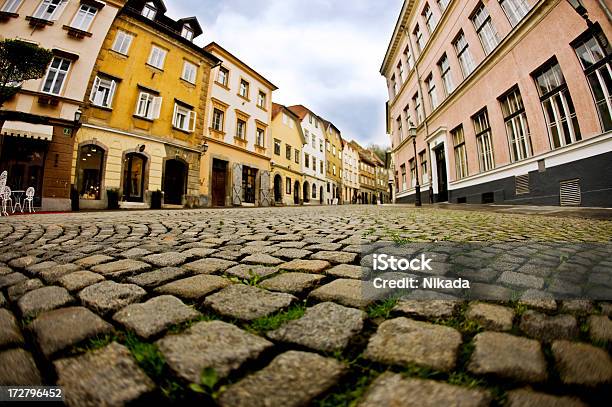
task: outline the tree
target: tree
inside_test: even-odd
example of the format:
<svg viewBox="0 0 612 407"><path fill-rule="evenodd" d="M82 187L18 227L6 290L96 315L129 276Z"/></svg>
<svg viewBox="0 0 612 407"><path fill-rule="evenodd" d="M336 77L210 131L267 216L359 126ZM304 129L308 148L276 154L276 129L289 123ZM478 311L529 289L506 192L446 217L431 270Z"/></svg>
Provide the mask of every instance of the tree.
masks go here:
<svg viewBox="0 0 612 407"><path fill-rule="evenodd" d="M368 148L371 151L379 158L384 162L385 162L386 158L386 152L388 149L388 147L382 146L375 144L370 144Z"/></svg>
<svg viewBox="0 0 612 407"><path fill-rule="evenodd" d="M51 51L40 47L34 44L19 40L13 39L5 39L0 42L0 107L20 90L23 82L27 80L37 79L43 77L53 56Z"/></svg>

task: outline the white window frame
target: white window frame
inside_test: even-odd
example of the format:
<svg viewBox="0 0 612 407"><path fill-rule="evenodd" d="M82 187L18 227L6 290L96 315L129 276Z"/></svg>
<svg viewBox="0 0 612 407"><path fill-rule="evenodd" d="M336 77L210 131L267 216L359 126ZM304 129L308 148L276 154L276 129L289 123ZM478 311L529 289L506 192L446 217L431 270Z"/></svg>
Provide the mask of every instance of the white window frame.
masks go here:
<svg viewBox="0 0 612 407"><path fill-rule="evenodd" d="M508 141L509 149L512 163L518 161L528 158L532 155L532 151L529 128L524 106L519 89L515 88L502 97L500 101L502 108Z"/></svg>
<svg viewBox="0 0 612 407"><path fill-rule="evenodd" d="M259 127L257 127L256 130L256 137L255 144L260 147L264 147L265 145L265 131L263 128Z"/></svg>
<svg viewBox="0 0 612 407"><path fill-rule="evenodd" d="M154 20L157 14L157 8L154 3L150 2L147 2L143 7L141 14L146 18L151 19L149 20Z"/></svg>
<svg viewBox="0 0 612 407"><path fill-rule="evenodd" d="M499 37L488 11L484 4L481 2L472 16L471 20L478 35L485 54L488 55L496 48L500 41Z"/></svg>
<svg viewBox="0 0 612 407"><path fill-rule="evenodd" d="M489 171L495 168L495 163L491 129L489 122L488 114L487 110L484 110L472 118L476 135L480 171L483 172Z"/></svg>
<svg viewBox="0 0 612 407"><path fill-rule="evenodd" d="M450 0L437 0L437 3L442 13L445 11L448 6L450 2Z"/></svg>
<svg viewBox="0 0 612 407"><path fill-rule="evenodd" d="M229 69L226 68L222 66L221 65L217 73L217 79L216 81L226 87L228 87L229 75ZM220 80L220 79L223 74L223 80Z"/></svg>
<svg viewBox="0 0 612 407"><path fill-rule="evenodd" d="M121 30L117 30L116 37L115 35L115 40L111 49L114 51L119 53L123 55L128 55L134 36L126 31Z"/></svg>
<svg viewBox="0 0 612 407"><path fill-rule="evenodd" d="M439 102L436 90L435 82L433 76L434 75L430 75L426 81L426 84L431 107L432 111L436 109L439 105Z"/></svg>
<svg viewBox="0 0 612 407"><path fill-rule="evenodd" d="M242 79L240 80L239 89L239 95L243 97L244 98L248 99L249 95L250 87L250 83L244 79Z"/></svg>
<svg viewBox="0 0 612 407"><path fill-rule="evenodd" d="M68 0L43 0L40 4L33 15L33 17L44 20L50 21L54 21L58 19L62 12L67 1ZM49 8L53 8L51 12L49 12Z"/></svg>
<svg viewBox="0 0 612 407"><path fill-rule="evenodd" d="M424 19L430 35L434 32L434 31L437 26L438 22L431 8L427 2L422 13Z"/></svg>
<svg viewBox="0 0 612 407"><path fill-rule="evenodd" d="M422 52L426 44L425 44L423 36L423 32L418 24L414 28L413 33L419 54Z"/></svg>
<svg viewBox="0 0 612 407"><path fill-rule="evenodd" d="M217 108L213 108L213 113L211 119L212 120L211 125L212 129L220 132L224 131L224 124L225 112L222 110Z"/></svg>
<svg viewBox="0 0 612 407"><path fill-rule="evenodd" d="M22 2L22 0L6 0L0 10L3 12L12 13L16 13Z"/></svg>
<svg viewBox="0 0 612 407"><path fill-rule="evenodd" d="M266 108L266 103L267 95L265 92L261 91L258 92L257 102L257 106L258 106L264 109Z"/></svg>
<svg viewBox="0 0 612 407"><path fill-rule="evenodd" d="M194 30L188 24L184 24L181 31L181 36L186 39L190 41L192 41L194 37Z"/></svg>
<svg viewBox="0 0 612 407"><path fill-rule="evenodd" d="M247 122L239 117L239 118L236 119L236 128L235 137L244 140L246 139L246 130Z"/></svg>
<svg viewBox="0 0 612 407"><path fill-rule="evenodd" d="M155 45L152 45L151 51L148 59L147 64L158 69L163 70L166 56L168 51L162 48Z"/></svg>
<svg viewBox="0 0 612 407"><path fill-rule="evenodd" d="M152 120L158 119L160 117L161 109L163 98L150 93L149 92L141 91L137 100L135 116L147 119Z"/></svg>
<svg viewBox="0 0 612 407"><path fill-rule="evenodd" d="M459 61L460 65L464 78L466 78L475 70L476 66L475 62L469 50L469 44L462 31L456 38L453 42L457 57Z"/></svg>
<svg viewBox="0 0 612 407"><path fill-rule="evenodd" d="M181 77L184 80L192 84L195 84L197 79L197 73L198 67L194 64L190 62L185 60L184 62L183 69Z"/></svg>
<svg viewBox="0 0 612 407"><path fill-rule="evenodd" d="M55 95L61 95L67 81L67 77L70 71L72 61L68 59L55 56L50 63L46 73L45 78L42 83L42 92L45 93ZM44 90L48 81L52 77L50 88L48 90ZM53 89L57 87L58 81L61 81L58 91L54 93ZM69 63L67 67L63 68L65 62ZM57 66L53 66L55 61L59 61L58 62Z"/></svg>
<svg viewBox="0 0 612 407"><path fill-rule="evenodd" d="M187 132L194 132L196 125L197 113L193 110L179 104L175 103L174 107L173 120L173 127L181 130Z"/></svg>
<svg viewBox="0 0 612 407"><path fill-rule="evenodd" d="M525 0L498 0L507 17L513 28L530 12L531 8L530 4Z"/></svg>
<svg viewBox="0 0 612 407"><path fill-rule="evenodd" d="M108 108L112 108L112 104L114 96L116 90L117 82L113 79L102 77L97 75L94 81L91 92L90 97L91 103L95 106Z"/></svg>
<svg viewBox="0 0 612 407"><path fill-rule="evenodd" d="M443 84L444 84L445 96L448 97L454 90L454 83L452 77L451 69L447 54L444 54L438 63Z"/></svg>
<svg viewBox="0 0 612 407"><path fill-rule="evenodd" d="M71 23L71 27L83 31L88 31L91 25L97 14L98 10L97 8L86 4L81 4Z"/></svg>

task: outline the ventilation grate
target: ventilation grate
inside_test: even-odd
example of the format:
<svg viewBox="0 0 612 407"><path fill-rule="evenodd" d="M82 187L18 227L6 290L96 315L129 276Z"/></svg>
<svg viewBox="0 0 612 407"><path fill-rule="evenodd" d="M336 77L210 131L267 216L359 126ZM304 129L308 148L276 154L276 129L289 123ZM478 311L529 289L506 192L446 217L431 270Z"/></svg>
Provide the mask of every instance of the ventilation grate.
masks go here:
<svg viewBox="0 0 612 407"><path fill-rule="evenodd" d="M530 193L529 182L529 174L523 174L525 175L520 175L515 177L515 194L518 195L528 194Z"/></svg>
<svg viewBox="0 0 612 407"><path fill-rule="evenodd" d="M581 203L581 191L580 186L579 179L574 179L560 182L560 206L579 206Z"/></svg>

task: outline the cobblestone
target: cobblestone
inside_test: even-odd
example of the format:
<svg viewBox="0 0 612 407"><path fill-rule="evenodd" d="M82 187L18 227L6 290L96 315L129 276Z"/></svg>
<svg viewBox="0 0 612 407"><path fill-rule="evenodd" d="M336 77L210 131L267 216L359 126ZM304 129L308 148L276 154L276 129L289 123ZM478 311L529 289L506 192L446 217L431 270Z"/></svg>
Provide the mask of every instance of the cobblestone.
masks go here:
<svg viewBox="0 0 612 407"><path fill-rule="evenodd" d="M552 351L561 380L567 384L574 385L595 386L612 382L612 360L605 350L589 345L561 340L553 342L552 347Z"/></svg>
<svg viewBox="0 0 612 407"><path fill-rule="evenodd" d="M225 271L230 267L235 266L237 263L233 261L221 259L211 258L206 258L185 264L183 267L188 270L200 274L213 274Z"/></svg>
<svg viewBox="0 0 612 407"><path fill-rule="evenodd" d="M497 331L508 331L512 329L514 315L514 311L509 308L496 305L481 303L471 304L466 314L467 318L476 322L486 329Z"/></svg>
<svg viewBox="0 0 612 407"><path fill-rule="evenodd" d="M556 339L570 339L575 338L578 334L578 325L575 317L565 314L554 316L550 316L531 310L524 313L521 319L520 328L526 335L535 338L545 341L550 341Z"/></svg>
<svg viewBox="0 0 612 407"><path fill-rule="evenodd" d="M315 287L324 279L324 276L305 273L284 273L265 280L260 284L260 287L273 291L284 292L296 295L298 295Z"/></svg>
<svg viewBox="0 0 612 407"><path fill-rule="evenodd" d="M8 347L14 345L19 345L23 344L24 340L23 336L17 324L17 320L15 318L12 313L5 309L0 309L0 348Z"/></svg>
<svg viewBox="0 0 612 407"><path fill-rule="evenodd" d="M31 354L22 349L8 349L10 350L0 351L0 385L7 386L9 385L22 386L42 385L42 380L39 371Z"/></svg>
<svg viewBox="0 0 612 407"><path fill-rule="evenodd" d="M211 293L219 290L231 284L231 281L223 277L212 275L197 275L197 276L181 279L164 285L155 289L155 293L174 295L185 300L199 300Z"/></svg>
<svg viewBox="0 0 612 407"><path fill-rule="evenodd" d="M74 300L74 299L65 288L54 286L47 286L26 293L20 298L17 304L23 317L28 318L33 317L42 312L51 310L68 304Z"/></svg>
<svg viewBox="0 0 612 407"><path fill-rule="evenodd" d="M252 320L263 317L287 307L297 299L292 295L284 293L272 293L259 288L240 284L235 284L225 288L219 292L211 295L206 298L203 304L207 307L224 316L244 320Z"/></svg>
<svg viewBox="0 0 612 407"><path fill-rule="evenodd" d="M516 389L508 392L507 401L507 407L527 407L531 406L546 407L586 407L586 404L577 398L571 397L561 397L533 391L530 389Z"/></svg>
<svg viewBox="0 0 612 407"><path fill-rule="evenodd" d="M74 292L79 291L84 288L104 280L104 278L98 274L88 271L78 271L65 275L58 280L58 283L69 291Z"/></svg>
<svg viewBox="0 0 612 407"><path fill-rule="evenodd" d="M89 286L82 290L78 295L83 304L98 313L104 315L114 312L131 303L136 302L146 295L146 291L136 285L130 284L121 284L111 281L105 281Z"/></svg>

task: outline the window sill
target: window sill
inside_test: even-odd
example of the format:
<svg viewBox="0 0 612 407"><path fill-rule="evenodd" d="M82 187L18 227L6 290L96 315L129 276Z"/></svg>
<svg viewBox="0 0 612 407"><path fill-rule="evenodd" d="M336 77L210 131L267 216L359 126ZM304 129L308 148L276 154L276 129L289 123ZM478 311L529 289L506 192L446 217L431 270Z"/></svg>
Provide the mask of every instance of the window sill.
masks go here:
<svg viewBox="0 0 612 407"><path fill-rule="evenodd" d="M152 65L147 62L145 65L155 71L162 73L164 72L163 68L160 68Z"/></svg>
<svg viewBox="0 0 612 407"><path fill-rule="evenodd" d="M222 83L215 80L214 83L220 87L228 91L230 91L230 88L226 85Z"/></svg>
<svg viewBox="0 0 612 407"><path fill-rule="evenodd" d="M152 119L145 117L134 114L133 117L133 118L141 120L152 123L154 122L154 119Z"/></svg>
<svg viewBox="0 0 612 407"><path fill-rule="evenodd" d="M224 131L215 129L211 127L209 127L209 133L213 135L213 137L220 140L224 140L226 134Z"/></svg>
<svg viewBox="0 0 612 407"><path fill-rule="evenodd" d="M77 28L66 25L63 25L63 29L66 30L68 35L75 38L80 39L82 39L86 37L90 37L93 35L92 33L87 31L81 30Z"/></svg>
<svg viewBox="0 0 612 407"><path fill-rule="evenodd" d="M181 77L180 79L181 83L182 83L186 86L190 87L191 88L195 88L197 83L191 82Z"/></svg>
<svg viewBox="0 0 612 407"><path fill-rule="evenodd" d="M92 103L89 105L93 108L94 108L106 111L112 112L114 110L110 107L103 106L99 105L96 105Z"/></svg>
<svg viewBox="0 0 612 407"><path fill-rule="evenodd" d="M54 22L49 20L39 18L31 16L26 16L24 20L29 21L29 25L37 28L40 27L50 26L54 25Z"/></svg>
<svg viewBox="0 0 612 407"><path fill-rule="evenodd" d="M236 136L234 138L234 143L239 146L245 148L247 144L247 140Z"/></svg>
<svg viewBox="0 0 612 407"><path fill-rule="evenodd" d="M257 105L258 108L265 112L269 111L266 109L266 108L259 105Z"/></svg>
<svg viewBox="0 0 612 407"><path fill-rule="evenodd" d="M239 94L240 93L235 94L240 98L248 102L250 102L250 99L249 98Z"/></svg>
<svg viewBox="0 0 612 407"><path fill-rule="evenodd" d="M115 50L111 48L110 51L117 56L121 57L122 58L127 58L130 56L127 54L125 54Z"/></svg>
<svg viewBox="0 0 612 407"><path fill-rule="evenodd" d="M190 135L194 132L192 131L191 131L179 128L173 125L172 127L173 129L174 130Z"/></svg>
<svg viewBox="0 0 612 407"><path fill-rule="evenodd" d="M57 106L58 106L60 101L59 96L60 95L47 94L43 94L38 97L38 104L42 105Z"/></svg>
<svg viewBox="0 0 612 407"><path fill-rule="evenodd" d="M5 22L9 20L11 18L18 18L20 14L7 12L3 11L0 11L0 22Z"/></svg>
<svg viewBox="0 0 612 407"><path fill-rule="evenodd" d="M255 150L257 153L264 154L266 153L266 148L262 146L256 145L255 146Z"/></svg>

